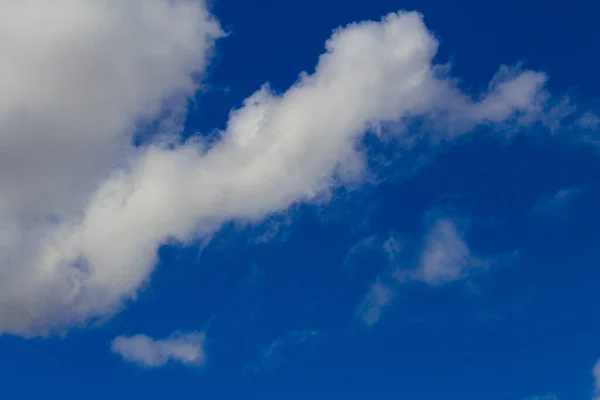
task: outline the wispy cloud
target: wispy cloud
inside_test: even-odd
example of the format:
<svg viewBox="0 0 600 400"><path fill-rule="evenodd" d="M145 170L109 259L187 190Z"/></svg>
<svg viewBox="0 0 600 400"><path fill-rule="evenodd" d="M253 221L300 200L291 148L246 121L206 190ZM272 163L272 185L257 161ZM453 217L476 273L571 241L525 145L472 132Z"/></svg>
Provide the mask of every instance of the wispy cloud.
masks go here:
<svg viewBox="0 0 600 400"><path fill-rule="evenodd" d="M396 284L392 281L383 281L380 276L374 283L372 283L367 294L357 311L360 316L367 325L373 325L380 320L383 310L396 295Z"/></svg>
<svg viewBox="0 0 600 400"><path fill-rule="evenodd" d="M114 339L111 344L111 350L115 353L120 355L124 360L144 367L153 368L161 367L165 365L169 362L174 362L186 365L201 365L205 359L204 349L205 335L201 332L195 332L191 333L175 333L168 337L163 339L154 339L142 334L131 336L120 336Z"/></svg>
<svg viewBox="0 0 600 400"><path fill-rule="evenodd" d="M246 365L246 371L254 373L259 373L263 371L270 371L278 367L283 361L285 351L293 347L301 345L317 337L318 331L294 330L274 340L261 349L260 356L258 362Z"/></svg>
<svg viewBox="0 0 600 400"><path fill-rule="evenodd" d="M347 252L343 262L343 266L348 270L354 270L358 260L375 251L379 251L380 241L378 236L374 235L363 238L353 245Z"/></svg>
<svg viewBox="0 0 600 400"><path fill-rule="evenodd" d="M399 279L409 279L418 280L431 285L439 285L454 282L489 266L492 260L473 255L464 238L463 233L458 231L455 221L450 218L441 218L436 220L426 237L424 246L421 253L417 270L405 273L401 270L397 271Z"/></svg>
<svg viewBox="0 0 600 400"><path fill-rule="evenodd" d="M392 237L386 241L382 247L382 251L388 256L389 268L379 275L374 283L372 283L364 299L357 309L357 313L367 325L372 325L378 322L384 309L394 298L402 285L411 282L418 282L437 287L468 279L492 267L512 263L519 253L515 252L500 255L486 256L474 253L467 244L464 234L458 227L456 220L448 217L437 217L429 227L416 256L408 257L401 257L401 249L407 245L399 242L397 238Z"/></svg>
<svg viewBox="0 0 600 400"><path fill-rule="evenodd" d="M600 128L600 117L593 112L588 111L578 118L576 122L577 125L584 129L588 129L595 130Z"/></svg>
<svg viewBox="0 0 600 400"><path fill-rule="evenodd" d="M584 193L584 188L561 188L556 193L544 195L529 211L530 216L537 218L555 215L561 211L566 210L570 205L575 200Z"/></svg>

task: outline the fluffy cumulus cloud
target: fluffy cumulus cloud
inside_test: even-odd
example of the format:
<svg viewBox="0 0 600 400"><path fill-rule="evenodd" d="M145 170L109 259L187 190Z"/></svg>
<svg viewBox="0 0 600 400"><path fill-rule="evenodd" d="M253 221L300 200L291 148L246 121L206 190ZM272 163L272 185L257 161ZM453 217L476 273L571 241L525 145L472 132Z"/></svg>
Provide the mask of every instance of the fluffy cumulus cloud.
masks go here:
<svg viewBox="0 0 600 400"><path fill-rule="evenodd" d="M264 85L232 113L219 141L209 143L196 136L183 143L178 138L186 98L198 90L198 80L214 42L223 33L201 0L63 0L51 3L43 0L9 0L0 2L0 74L0 186L0 332L25 335L44 335L114 314L148 282L156 262L158 247L169 241L188 243L212 233L228 220L254 222L297 203L323 201L337 186L359 182L364 174L366 154L359 149L364 134L393 122L395 137L409 149L418 139L433 143L450 140L482 124L495 127L532 123L545 111L544 73L501 66L485 92L472 96L460 90L446 68L432 63L439 44L417 13L391 13L381 20L355 23L336 30L327 41L313 73L301 73L296 83L283 93L275 93ZM444 250L434 236L431 243L432 255L424 258L423 280L444 281L461 275L459 264L469 257L465 249ZM151 127L159 139L139 147L132 146L132 137L140 127ZM427 135L401 128L412 117L428 125ZM441 235L454 235L442 226ZM436 266L442 261L447 268L442 271Z"/></svg>
<svg viewBox="0 0 600 400"><path fill-rule="evenodd" d="M435 287L449 284L469 278L495 265L511 261L515 254L495 256L484 256L473 253L466 241L464 232L459 228L460 224L454 219L447 217L438 217L429 226L417 255L412 259L399 256L402 246L393 236L385 242L382 249L387 255L392 266L379 276L369 289L364 299L357 310L359 316L368 325L372 325L379 321L383 310L393 300L400 285L409 282L419 282Z"/></svg>
<svg viewBox="0 0 600 400"><path fill-rule="evenodd" d="M144 367L153 368L161 367L165 365L169 362L175 362L187 365L201 365L204 361L204 344L205 338L204 333L188 333L182 334L176 333L164 339L154 339L145 335L125 336L120 336L114 339L111 345L111 350L115 353L120 355L124 360Z"/></svg>
<svg viewBox="0 0 600 400"><path fill-rule="evenodd" d="M40 224L51 217L64 219L81 212L99 181L109 176L116 166L132 156L131 137L139 123L150 122L160 113L173 110L174 105L198 89L193 75L203 71L214 39L222 35L219 25L215 22L200 1L136 0L131 1L65 0L50 2L39 0L7 0L0 3L0 55L3 60L0 69L3 78L0 84L0 184L3 189L0 204L0 216L5 223L10 218L14 232L32 234Z"/></svg>
<svg viewBox="0 0 600 400"><path fill-rule="evenodd" d="M8 0L0 2L0 89L0 284L0 331L27 334L42 333L49 328L80 321L90 315L107 312L106 304L93 304L103 298L114 305L116 292L125 290L96 280L103 280L96 267L123 271L122 279L127 280L131 266L119 261L110 266L88 258L77 244L81 239L81 231L76 232L100 182L114 174L116 167L136 158L139 151L130 144L139 126L150 125L160 114L175 118L183 101L197 90L196 76L202 72L215 39L222 35L221 29L200 1L173 0L63 0L50 2L42 0Z"/></svg>

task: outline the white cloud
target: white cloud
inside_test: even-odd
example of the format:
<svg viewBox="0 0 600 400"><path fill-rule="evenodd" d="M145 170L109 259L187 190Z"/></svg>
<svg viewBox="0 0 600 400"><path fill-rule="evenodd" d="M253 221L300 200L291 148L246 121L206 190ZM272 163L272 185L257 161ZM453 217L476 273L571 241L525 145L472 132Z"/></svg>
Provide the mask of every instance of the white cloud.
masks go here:
<svg viewBox="0 0 600 400"><path fill-rule="evenodd" d="M501 67L488 89L475 100L458 89L445 67L432 64L438 45L417 13L391 13L381 21L360 22L335 31L313 74L301 74L298 82L284 93L275 95L266 85L247 99L241 108L233 111L220 141L209 145L198 138L176 145L179 126L175 117L159 132L171 137L140 148L129 145L137 121L181 113L181 99L197 89L192 77L204 69L207 53L221 32L200 1L182 0L121 1L67 0L50 4L42 0L17 0L0 2L0 72L5 77L0 84L0 149L0 183L4 189L0 204L0 251L0 332L37 336L114 314L147 283L155 266L158 246L172 239L185 243L210 234L228 221L254 222L299 202L323 201L339 185L362 180L366 155L359 150L363 133L386 123L422 116L436 132L422 139L435 143L467 132L477 124L531 123L545 107L545 74ZM409 144L416 140L408 130L396 133ZM428 267L426 280L437 272Z"/></svg>
<svg viewBox="0 0 600 400"><path fill-rule="evenodd" d="M149 122L160 113L177 111L174 107L182 98L193 94L199 88L192 75L203 71L214 39L222 35L220 28L205 9L202 1L178 0L132 0L128 1L66 0L51 2L43 0L5 0L0 3L0 73L3 77L0 83L0 185L3 189L0 210L1 218L19 217L18 223L30 225L50 216L64 217L80 210L100 180L106 178L117 164L127 160L135 150L130 145L131 136L142 119Z"/></svg>
<svg viewBox="0 0 600 400"><path fill-rule="evenodd" d="M473 255L470 250L464 238L462 233L458 231L456 224L451 218L439 218L434 224L428 234L425 241L425 245L420 256L420 263L418 269L410 274L412 279L416 279L431 285L437 285L454 282L474 272L478 269L487 267L490 264L488 260Z"/></svg>
<svg viewBox="0 0 600 400"><path fill-rule="evenodd" d="M365 323L370 326L375 324L380 320L383 310L396 295L395 288L396 285L392 282L384 282L379 278L373 283L372 283L366 296L357 311Z"/></svg>
<svg viewBox="0 0 600 400"><path fill-rule="evenodd" d="M393 236L385 242L382 249L388 256L390 267L383 272L370 287L365 297L357 309L357 314L369 326L373 325L379 321L384 308L393 300L397 293L401 284L409 282L421 282L431 286L440 286L449 284L469 278L480 272L499 264L511 262L515 254L496 256L483 256L473 253L469 247L464 237L464 233L459 229L455 220L447 217L438 217L433 221L426 234L414 260L402 256L401 248L409 247L401 243ZM393 244L394 251L390 251L390 243Z"/></svg>
<svg viewBox="0 0 600 400"><path fill-rule="evenodd" d="M115 353L120 355L125 361L151 368L161 367L171 361L180 363L186 365L199 365L203 363L205 359L204 352L204 345L205 337L204 333L189 333L181 334L175 333L165 339L154 339L145 335L125 336L120 336L114 339L111 345L111 350Z"/></svg>
<svg viewBox="0 0 600 400"><path fill-rule="evenodd" d="M95 268L80 249L72 246L77 224L81 221L99 183L114 173L115 167L136 158L139 151L130 144L136 129L150 123L159 115L168 115L172 121L179 117L186 97L194 94L199 84L192 78L203 71L215 38L222 35L220 28L207 11L202 1L178 0L59 0L6 0L0 2L0 129L0 295L0 331L27 334L44 333L47 328L67 325L106 311L102 298L113 296L121 288L87 284L86 279L95 280ZM106 268L123 271L123 280L131 267L116 259L111 266L95 264L100 269ZM96 291L94 295L81 293L92 286ZM111 238L104 238L105 243L111 247Z"/></svg>

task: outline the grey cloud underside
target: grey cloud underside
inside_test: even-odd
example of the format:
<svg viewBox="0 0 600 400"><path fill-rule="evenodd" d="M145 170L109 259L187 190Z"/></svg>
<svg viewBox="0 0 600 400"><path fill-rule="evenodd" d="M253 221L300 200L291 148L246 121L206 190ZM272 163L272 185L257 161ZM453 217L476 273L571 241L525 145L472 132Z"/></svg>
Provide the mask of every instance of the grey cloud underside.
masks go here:
<svg viewBox="0 0 600 400"><path fill-rule="evenodd" d="M223 33L202 2L182 0L123 1L67 0L50 5L42 0L0 1L0 73L7 78L0 81L0 183L4 189L0 205L0 332L31 336L48 334L113 315L147 283L156 263L157 248L169 239L185 243L211 234L227 221L257 222L296 203L325 201L331 192L342 185L363 180L367 155L359 150L363 134L393 121L398 128L394 134L409 150L416 140L449 141L482 124L489 126L520 126L542 119L550 95L545 91L545 73L501 67L486 92L473 97L459 90L445 67L432 64L439 45L417 13L392 13L380 20L351 24L332 33L313 73L302 73L296 83L282 94L275 94L266 85L250 96L240 108L232 111L220 141L209 146L198 136L176 145L181 128L173 119L160 134L162 140L137 148L129 144L139 122L184 112L180 105L199 88L193 77L202 73L215 40ZM428 121L434 133L416 136L400 127L414 116Z"/></svg>

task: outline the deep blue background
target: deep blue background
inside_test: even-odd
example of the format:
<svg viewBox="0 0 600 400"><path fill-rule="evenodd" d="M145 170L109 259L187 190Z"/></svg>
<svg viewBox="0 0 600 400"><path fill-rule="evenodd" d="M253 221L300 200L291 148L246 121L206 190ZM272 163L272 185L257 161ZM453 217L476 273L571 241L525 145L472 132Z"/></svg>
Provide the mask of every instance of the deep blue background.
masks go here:
<svg viewBox="0 0 600 400"><path fill-rule="evenodd" d="M485 137L458 145L417 174L352 193L342 193L327 207L300 206L258 228L226 227L205 250L164 248L152 284L135 303L103 327L74 331L65 339L27 340L5 337L0 340L1 399L199 398L206 399L370 399L379 396L404 399L509 400L552 392L565 400L591 399L593 386L591 368L600 355L599 281L600 161L591 149L569 146L558 140L537 140L535 132L527 132L507 145ZM427 25L442 40L438 62L453 61L453 74L464 79L467 91L483 89L500 64L524 61L524 66L549 73L551 92L571 92L580 103L591 102L600 91L600 54L598 50L600 3L593 1L423 1L352 0L260 1L218 0L211 7L231 35L219 43L207 80L209 90L198 97L188 121L188 132L205 131L224 126L228 112L267 80L279 92L295 81L300 71L312 71L333 28L354 21L377 18L400 9L422 11ZM376 326L366 330L356 319L355 310L375 276L387 266L383 253L373 247L348 260L349 249L371 235L378 244L392 233L416 238L424 232L423 214L438 207L471 220L468 241L475 251L492 254L521 249L520 261L483 277L477 294L460 285L438 290L407 286ZM141 333L161 337L175 330L207 330L207 363L203 368L189 369L173 365L153 372L125 364L109 352L109 341L117 335ZM279 366L252 374L249 367L260 364L261 348L295 330L318 331L313 340L283 348ZM583 188L582 194L554 217L534 218L528 213L541 197L567 187ZM278 228L276 238L265 244L253 243L266 229Z"/></svg>

